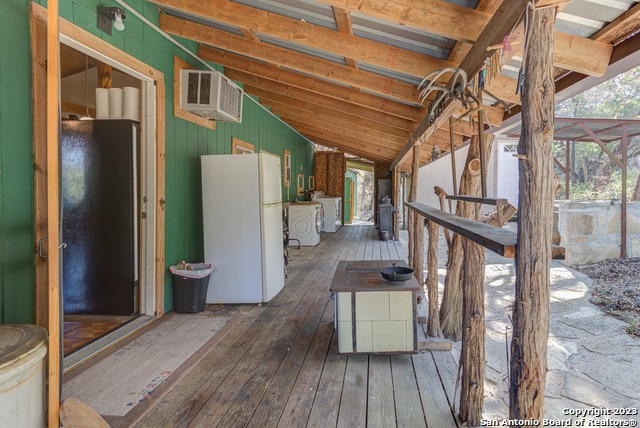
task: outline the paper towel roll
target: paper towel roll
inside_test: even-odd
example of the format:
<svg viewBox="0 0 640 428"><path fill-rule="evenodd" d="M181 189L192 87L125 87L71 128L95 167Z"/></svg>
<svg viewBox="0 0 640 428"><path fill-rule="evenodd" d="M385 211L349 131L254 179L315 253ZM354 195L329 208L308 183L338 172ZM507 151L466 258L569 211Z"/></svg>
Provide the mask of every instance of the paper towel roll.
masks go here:
<svg viewBox="0 0 640 428"><path fill-rule="evenodd" d="M96 119L109 119L109 90L106 88L96 88L95 93L96 91Z"/></svg>
<svg viewBox="0 0 640 428"><path fill-rule="evenodd" d="M109 119L122 119L123 103L123 92L122 88L109 88Z"/></svg>
<svg viewBox="0 0 640 428"><path fill-rule="evenodd" d="M139 99L140 95L139 93L139 89L134 87L123 87L123 118L133 120L139 121L139 113L140 103Z"/></svg>

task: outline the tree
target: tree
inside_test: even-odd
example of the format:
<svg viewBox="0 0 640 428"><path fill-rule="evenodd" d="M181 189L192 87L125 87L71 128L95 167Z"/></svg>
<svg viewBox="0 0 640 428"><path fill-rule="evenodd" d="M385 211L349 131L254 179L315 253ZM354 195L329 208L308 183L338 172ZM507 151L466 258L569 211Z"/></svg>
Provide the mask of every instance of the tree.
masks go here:
<svg viewBox="0 0 640 428"><path fill-rule="evenodd" d="M640 117L640 66L615 77L589 90L577 95L558 104L555 109L556 117L634 119ZM570 165L572 173L570 195L574 199L612 199L621 197L621 184L616 163L595 143L571 143ZM640 163L640 138L635 137L629 141L628 155L630 168L627 188L637 188L638 170ZM566 150L564 144L554 147L554 156L564 159ZM621 152L621 141L608 144L608 148L619 156Z"/></svg>

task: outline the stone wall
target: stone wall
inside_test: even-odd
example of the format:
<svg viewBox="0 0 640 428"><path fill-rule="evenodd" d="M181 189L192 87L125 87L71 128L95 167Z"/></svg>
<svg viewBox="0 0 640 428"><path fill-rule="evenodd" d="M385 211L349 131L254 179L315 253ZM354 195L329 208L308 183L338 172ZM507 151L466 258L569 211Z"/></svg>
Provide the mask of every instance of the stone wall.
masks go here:
<svg viewBox="0 0 640 428"><path fill-rule="evenodd" d="M565 263L569 265L578 265L597 262L608 259L619 258L621 254L621 202L617 200L612 203L611 201L556 201L555 208L557 215L557 227L561 238L560 245L565 248ZM640 257L640 202L627 202L627 257Z"/></svg>

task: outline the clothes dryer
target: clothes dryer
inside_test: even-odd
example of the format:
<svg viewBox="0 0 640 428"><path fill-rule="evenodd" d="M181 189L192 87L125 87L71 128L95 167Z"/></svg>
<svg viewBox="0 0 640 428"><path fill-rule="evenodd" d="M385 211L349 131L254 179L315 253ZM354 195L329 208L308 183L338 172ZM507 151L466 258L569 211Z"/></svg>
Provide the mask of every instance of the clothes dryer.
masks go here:
<svg viewBox="0 0 640 428"><path fill-rule="evenodd" d="M342 197L321 197L316 199L316 201L321 203L324 214L324 225L323 232L336 232L342 225Z"/></svg>
<svg viewBox="0 0 640 428"><path fill-rule="evenodd" d="M320 233L323 227L323 216L322 205L317 202L296 202L289 205L289 235L290 239L298 239L301 246L314 246L320 244Z"/></svg>

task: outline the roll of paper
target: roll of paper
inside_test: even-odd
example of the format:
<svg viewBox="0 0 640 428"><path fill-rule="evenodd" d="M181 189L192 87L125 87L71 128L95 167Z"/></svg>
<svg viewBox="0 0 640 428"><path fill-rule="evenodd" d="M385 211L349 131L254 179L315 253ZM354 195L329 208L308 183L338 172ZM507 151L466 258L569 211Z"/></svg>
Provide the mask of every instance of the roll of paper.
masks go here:
<svg viewBox="0 0 640 428"><path fill-rule="evenodd" d="M122 119L123 107L123 92L122 88L109 88L109 119Z"/></svg>
<svg viewBox="0 0 640 428"><path fill-rule="evenodd" d="M123 87L123 118L132 120L139 121L140 98L140 92L138 88L132 87Z"/></svg>
<svg viewBox="0 0 640 428"><path fill-rule="evenodd" d="M96 91L96 119L109 119L109 90L106 88L96 88L95 93Z"/></svg>

